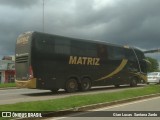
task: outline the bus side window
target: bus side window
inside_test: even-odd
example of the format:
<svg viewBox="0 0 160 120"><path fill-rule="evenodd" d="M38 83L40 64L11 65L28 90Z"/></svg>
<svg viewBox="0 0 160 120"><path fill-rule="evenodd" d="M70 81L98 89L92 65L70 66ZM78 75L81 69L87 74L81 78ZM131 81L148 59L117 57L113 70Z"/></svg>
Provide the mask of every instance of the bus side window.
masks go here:
<svg viewBox="0 0 160 120"><path fill-rule="evenodd" d="M107 46L106 45L98 44L97 47L98 51L97 49L98 53L98 57L105 59L107 59Z"/></svg>
<svg viewBox="0 0 160 120"><path fill-rule="evenodd" d="M93 57L97 56L96 44L83 42L79 41L72 41L71 46L71 54L73 55L84 56Z"/></svg>
<svg viewBox="0 0 160 120"><path fill-rule="evenodd" d="M90 43L91 44L86 44L85 47L87 51L86 50L86 55L89 56L93 57L97 56L97 53L96 44Z"/></svg>
<svg viewBox="0 0 160 120"><path fill-rule="evenodd" d="M54 53L54 40L53 39L49 40L47 37L47 39L42 37L43 38L38 37L36 38L34 38L35 49L36 51L41 53L44 54L50 54Z"/></svg>
<svg viewBox="0 0 160 120"><path fill-rule="evenodd" d="M120 60L125 58L124 48L112 46L108 46L107 49L108 47L107 51L108 49L108 59L113 60Z"/></svg>
<svg viewBox="0 0 160 120"><path fill-rule="evenodd" d="M55 42L55 53L58 54L63 54L67 55L70 54L71 50L70 49L70 40L65 39L67 40L60 39L56 39Z"/></svg>

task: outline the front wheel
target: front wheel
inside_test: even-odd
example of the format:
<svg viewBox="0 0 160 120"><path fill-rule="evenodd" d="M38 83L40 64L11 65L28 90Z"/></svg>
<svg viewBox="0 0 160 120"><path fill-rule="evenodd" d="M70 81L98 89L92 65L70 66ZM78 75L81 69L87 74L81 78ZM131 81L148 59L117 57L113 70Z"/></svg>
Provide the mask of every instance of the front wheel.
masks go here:
<svg viewBox="0 0 160 120"><path fill-rule="evenodd" d="M136 87L137 85L137 78L134 77L134 79L133 77L130 83L131 88L132 87Z"/></svg>
<svg viewBox="0 0 160 120"><path fill-rule="evenodd" d="M86 91L90 89L91 87L91 80L89 78L85 78L81 80L81 85L80 83L79 89L82 91Z"/></svg>
<svg viewBox="0 0 160 120"><path fill-rule="evenodd" d="M78 85L76 79L72 78L69 78L71 79L67 80L65 87L66 92L70 92L68 93L75 92L77 89Z"/></svg>

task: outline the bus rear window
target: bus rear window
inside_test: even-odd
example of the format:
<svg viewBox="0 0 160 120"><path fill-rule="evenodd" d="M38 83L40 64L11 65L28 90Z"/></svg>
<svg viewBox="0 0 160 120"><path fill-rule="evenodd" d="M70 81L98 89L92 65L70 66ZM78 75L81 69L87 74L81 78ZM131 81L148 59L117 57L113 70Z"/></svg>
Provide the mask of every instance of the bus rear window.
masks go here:
<svg viewBox="0 0 160 120"><path fill-rule="evenodd" d="M28 44L29 36L22 36L17 39L17 43L15 44L19 45L23 45Z"/></svg>
<svg viewBox="0 0 160 120"><path fill-rule="evenodd" d="M23 36L18 37L16 44L16 54L27 53L29 52L29 45L30 47L29 37L31 36L27 35L23 35Z"/></svg>

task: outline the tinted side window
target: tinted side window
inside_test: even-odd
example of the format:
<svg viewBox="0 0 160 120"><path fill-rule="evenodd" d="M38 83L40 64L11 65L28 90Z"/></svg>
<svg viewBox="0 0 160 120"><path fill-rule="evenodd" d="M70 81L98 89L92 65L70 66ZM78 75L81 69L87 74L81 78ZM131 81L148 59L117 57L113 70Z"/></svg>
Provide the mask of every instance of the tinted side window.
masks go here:
<svg viewBox="0 0 160 120"><path fill-rule="evenodd" d="M125 48L111 46L108 46L108 50L107 48L108 52L108 59L113 60L120 60L124 58L125 58L124 49Z"/></svg>
<svg viewBox="0 0 160 120"><path fill-rule="evenodd" d="M72 43L71 51L73 52L70 52L74 55L85 56L96 56L97 55L96 44L92 43L85 42L81 41L72 41L71 45Z"/></svg>
<svg viewBox="0 0 160 120"><path fill-rule="evenodd" d="M105 59L107 59L107 45L99 44L97 45L98 57Z"/></svg>
<svg viewBox="0 0 160 120"><path fill-rule="evenodd" d="M56 39L55 42L55 53L60 54L70 54L70 50L71 52L70 47L70 40L66 39Z"/></svg>
<svg viewBox="0 0 160 120"><path fill-rule="evenodd" d="M125 58L132 61L137 61L136 57L133 50L131 49L127 49L126 47L125 52Z"/></svg>
<svg viewBox="0 0 160 120"><path fill-rule="evenodd" d="M35 43L35 48L37 52L38 50L38 52L46 54L46 53L50 54L54 53L54 39L52 38L47 37L49 38L45 37L47 38L43 37L39 37L38 35L35 39L34 37L35 41L34 39Z"/></svg>

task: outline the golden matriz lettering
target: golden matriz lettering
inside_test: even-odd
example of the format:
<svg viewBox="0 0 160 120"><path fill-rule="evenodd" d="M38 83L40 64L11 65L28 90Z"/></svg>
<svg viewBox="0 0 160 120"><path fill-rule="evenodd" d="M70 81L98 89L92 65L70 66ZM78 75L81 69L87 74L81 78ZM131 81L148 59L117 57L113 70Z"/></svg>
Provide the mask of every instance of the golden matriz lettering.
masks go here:
<svg viewBox="0 0 160 120"><path fill-rule="evenodd" d="M99 61L100 63L100 58L86 57L70 56L69 60L69 64L75 64L88 65L92 65L99 66L100 65Z"/></svg>

